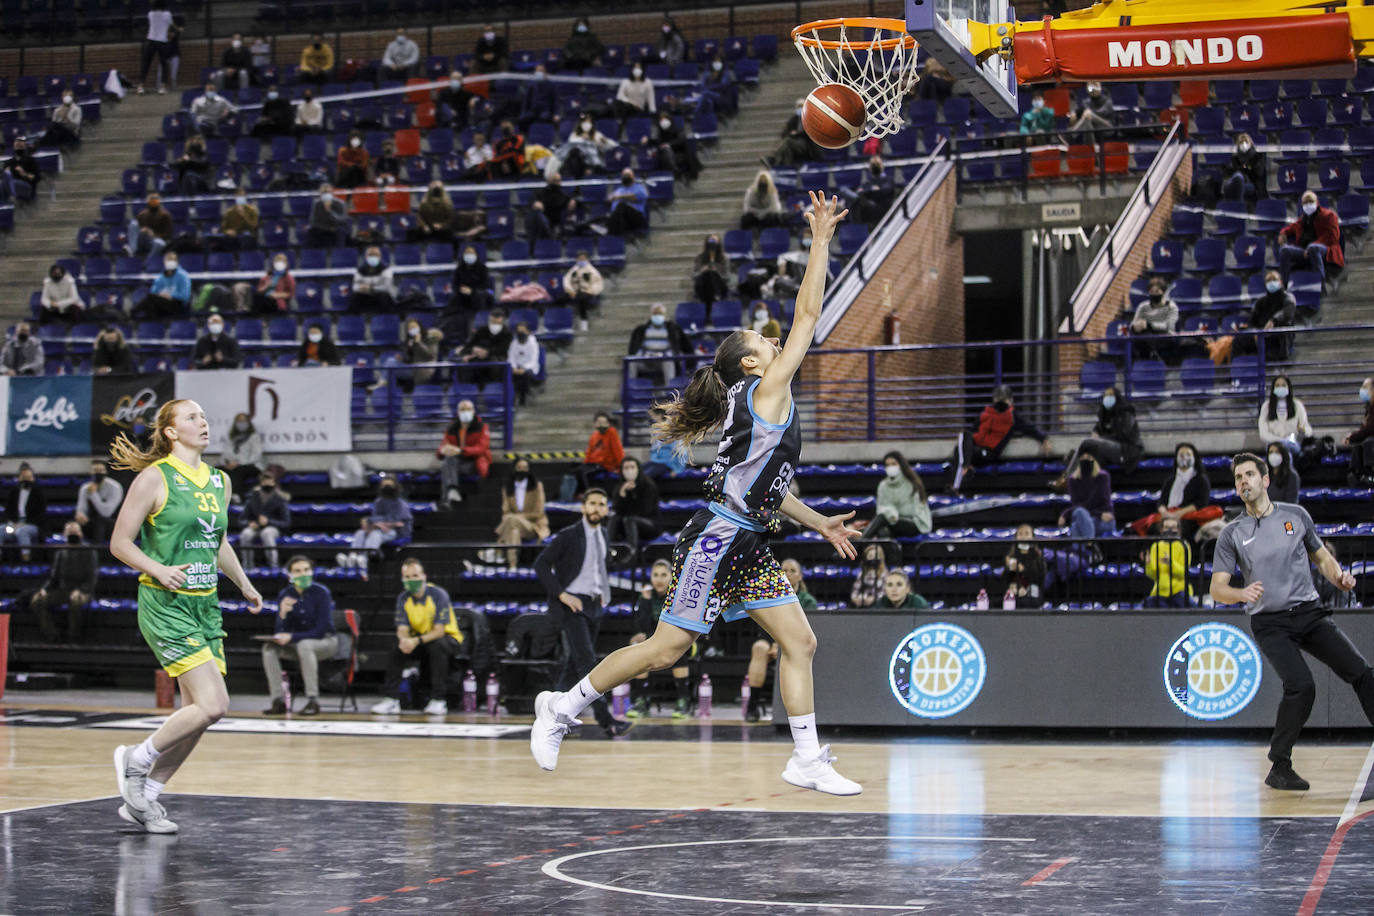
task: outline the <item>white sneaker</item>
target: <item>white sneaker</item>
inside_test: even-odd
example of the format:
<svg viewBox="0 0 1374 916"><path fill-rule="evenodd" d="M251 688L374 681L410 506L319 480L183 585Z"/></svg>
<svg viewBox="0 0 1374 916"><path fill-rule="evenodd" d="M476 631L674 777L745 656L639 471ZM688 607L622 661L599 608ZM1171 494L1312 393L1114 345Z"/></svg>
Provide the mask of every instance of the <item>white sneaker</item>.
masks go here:
<svg viewBox="0 0 1374 916"><path fill-rule="evenodd" d="M803 760L795 750L782 774L783 780L796 786L840 796L859 795L862 791L861 785L838 774L831 765L837 758L830 755L830 745L821 746L819 754L810 760Z"/></svg>
<svg viewBox="0 0 1374 916"><path fill-rule="evenodd" d="M579 319L579 331L583 332L587 332L589 329L589 324L588 320L584 319Z"/></svg>
<svg viewBox="0 0 1374 916"><path fill-rule="evenodd" d="M350 555L344 552L338 552L335 556L336 567L343 569L351 567L351 560Z"/></svg>
<svg viewBox="0 0 1374 916"><path fill-rule="evenodd" d="M447 716L448 710L446 700L442 699L431 699L424 708L423 713L428 716Z"/></svg>
<svg viewBox="0 0 1374 916"><path fill-rule="evenodd" d="M535 720L531 729L530 743L532 755L541 768L550 771L555 769L561 742L572 726L582 724L579 720L556 714L553 708L553 700L559 694L551 691L543 691L537 695L535 705Z"/></svg>
<svg viewBox="0 0 1374 916"><path fill-rule="evenodd" d="M148 803L148 811L140 816L131 812L127 804L121 805L118 811L120 817L129 822L143 827L146 832L154 834L174 834L178 832L178 825L168 818L164 807L158 801Z"/></svg>
<svg viewBox="0 0 1374 916"><path fill-rule="evenodd" d="M126 804L135 815L142 816L148 811L149 804L144 795L145 783L149 771L132 765L131 758L134 746L120 745L114 751L113 761L116 772L119 794Z"/></svg>
<svg viewBox="0 0 1374 916"><path fill-rule="evenodd" d="M371 707L370 712L376 715L388 715L399 714L401 711L401 705L398 699L392 698L386 698Z"/></svg>

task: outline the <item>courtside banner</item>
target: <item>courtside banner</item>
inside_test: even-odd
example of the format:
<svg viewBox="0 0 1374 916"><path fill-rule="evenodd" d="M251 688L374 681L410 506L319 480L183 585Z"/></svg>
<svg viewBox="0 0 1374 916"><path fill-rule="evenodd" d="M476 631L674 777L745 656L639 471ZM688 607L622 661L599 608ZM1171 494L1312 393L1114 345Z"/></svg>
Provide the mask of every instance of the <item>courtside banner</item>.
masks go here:
<svg viewBox="0 0 1374 916"><path fill-rule="evenodd" d="M50 377L14 377L9 379L6 454L24 456L86 455L91 453L90 424L91 376L54 376Z"/></svg>
<svg viewBox="0 0 1374 916"><path fill-rule="evenodd" d="M211 426L211 443L207 452L212 455L222 452L236 414L241 412L249 414L267 453L351 451L351 367L315 367L252 370L186 371L176 372L175 397L193 399L205 409Z"/></svg>
<svg viewBox="0 0 1374 916"><path fill-rule="evenodd" d="M1019 30L1014 37L1014 60L1019 83L1073 80L1100 80L1107 81L1242 77L1260 74L1274 78L1286 76L1330 77L1351 76L1356 69L1348 16L1344 14L1173 23L1109 28Z"/></svg>
<svg viewBox="0 0 1374 916"><path fill-rule="evenodd" d="M175 383L173 373L164 372L133 375L101 375L92 377L90 420L91 454L106 454L114 438L121 433L127 433L136 443L141 444L148 428L153 424L160 407L174 396Z"/></svg>

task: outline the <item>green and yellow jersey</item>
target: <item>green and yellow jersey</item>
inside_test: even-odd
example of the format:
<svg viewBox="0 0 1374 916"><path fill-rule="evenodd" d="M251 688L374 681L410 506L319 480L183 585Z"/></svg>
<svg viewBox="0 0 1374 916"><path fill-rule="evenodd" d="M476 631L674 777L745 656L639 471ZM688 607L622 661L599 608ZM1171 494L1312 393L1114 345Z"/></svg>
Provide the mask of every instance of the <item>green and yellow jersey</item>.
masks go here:
<svg viewBox="0 0 1374 916"><path fill-rule="evenodd" d="M145 519L141 531L141 547L144 553L156 562L170 566L187 564L185 585L177 593L191 595L213 595L217 592L219 548L227 532L228 506L225 474L205 463L194 469L175 457L169 456L152 464L163 476L166 495L161 505ZM146 574L138 578L141 585L162 589L162 585Z"/></svg>
<svg viewBox="0 0 1374 916"><path fill-rule="evenodd" d="M464 641L446 589L432 584L428 584L418 596L405 592L398 596L394 618L396 627L408 627L413 635L418 637L430 631L436 624L442 626L444 633L460 643Z"/></svg>

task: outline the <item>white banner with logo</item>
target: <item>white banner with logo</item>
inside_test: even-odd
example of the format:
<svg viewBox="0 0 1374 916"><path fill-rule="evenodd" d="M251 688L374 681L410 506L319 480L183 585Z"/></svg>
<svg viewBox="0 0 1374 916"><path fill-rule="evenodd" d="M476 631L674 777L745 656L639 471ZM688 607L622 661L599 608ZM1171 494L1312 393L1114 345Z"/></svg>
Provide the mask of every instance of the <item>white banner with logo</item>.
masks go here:
<svg viewBox="0 0 1374 916"><path fill-rule="evenodd" d="M351 403L352 369L336 367L294 368L176 372L176 397L193 399L204 408L210 424L211 444L206 453L213 455L222 454L236 414L248 413L268 455L286 452L351 451Z"/></svg>

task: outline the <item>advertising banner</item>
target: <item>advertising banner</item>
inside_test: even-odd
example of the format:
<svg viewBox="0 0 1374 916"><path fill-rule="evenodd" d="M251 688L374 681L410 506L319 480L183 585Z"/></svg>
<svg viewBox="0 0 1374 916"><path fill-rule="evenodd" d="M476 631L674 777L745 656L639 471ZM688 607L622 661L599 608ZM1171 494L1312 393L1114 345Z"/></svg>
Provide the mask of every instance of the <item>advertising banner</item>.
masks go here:
<svg viewBox="0 0 1374 916"><path fill-rule="evenodd" d="M107 454L111 442L119 433L126 433L137 443L141 444L148 427L152 424L160 407L174 397L175 381L171 372L116 376L117 375L94 376L92 382L90 416L90 440L92 454Z"/></svg>
<svg viewBox="0 0 1374 916"><path fill-rule="evenodd" d="M261 436L266 453L351 451L351 399L352 369L347 367L294 368L176 372L175 397L195 400L205 410L210 423L211 444L207 454L221 454L237 414L246 413Z"/></svg>
<svg viewBox="0 0 1374 916"><path fill-rule="evenodd" d="M6 454L26 456L87 455L91 453L90 428L91 376L56 376L52 377L14 377L9 379Z"/></svg>

